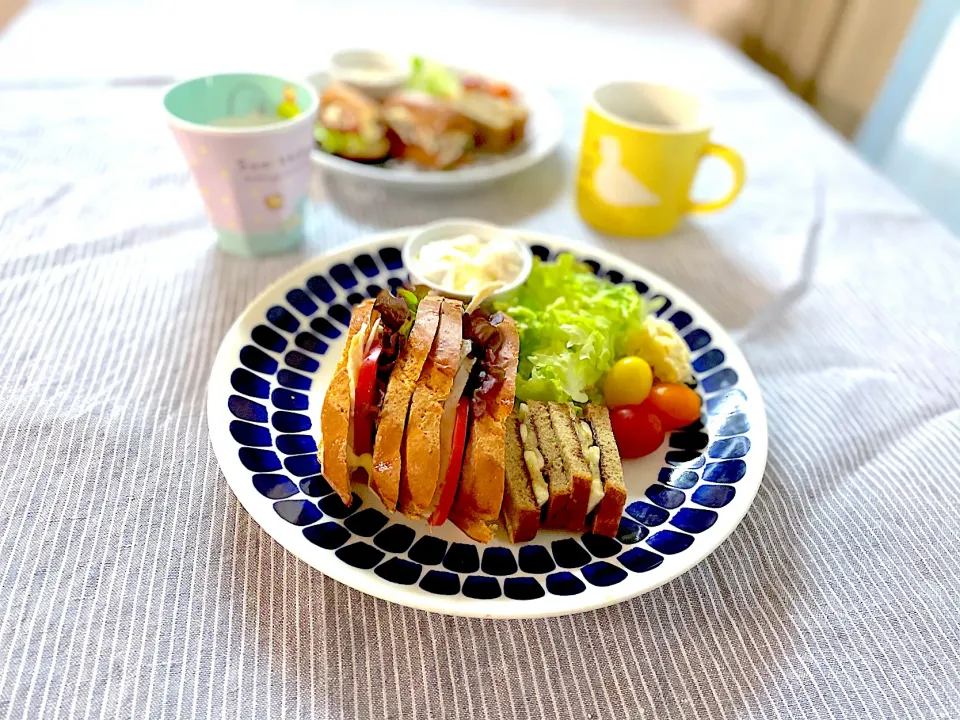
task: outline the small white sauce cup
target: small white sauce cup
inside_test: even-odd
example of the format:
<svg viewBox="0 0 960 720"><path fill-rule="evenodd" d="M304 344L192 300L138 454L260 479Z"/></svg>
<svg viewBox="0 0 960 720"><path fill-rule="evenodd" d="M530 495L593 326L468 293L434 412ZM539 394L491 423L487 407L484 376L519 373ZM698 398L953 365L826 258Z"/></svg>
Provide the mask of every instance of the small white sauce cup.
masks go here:
<svg viewBox="0 0 960 720"><path fill-rule="evenodd" d="M350 85L358 89L376 99L381 100L392 92L401 88L409 77L409 66L397 58L379 51L363 49L340 50L333 54L330 60L330 74L333 79Z"/></svg>
<svg viewBox="0 0 960 720"><path fill-rule="evenodd" d="M523 284L529 276L533 262L533 256L529 246L512 231L494 225L471 219L449 219L426 225L409 236L401 251L403 263L410 275L411 283L426 285L442 295L469 302L475 293L463 293L427 280L418 273L419 264L418 257L421 247L430 242L441 240L448 240L465 235L473 235L483 242L488 242L496 238L508 238L516 245L521 264L520 270L514 279L506 283L490 297L494 297L508 293Z"/></svg>

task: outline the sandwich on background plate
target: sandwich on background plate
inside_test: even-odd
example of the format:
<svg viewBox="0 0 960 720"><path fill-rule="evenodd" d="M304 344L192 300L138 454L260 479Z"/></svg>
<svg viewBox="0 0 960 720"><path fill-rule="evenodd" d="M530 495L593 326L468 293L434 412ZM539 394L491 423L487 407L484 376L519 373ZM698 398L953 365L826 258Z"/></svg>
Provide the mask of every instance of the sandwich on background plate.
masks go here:
<svg viewBox="0 0 960 720"><path fill-rule="evenodd" d="M469 118L445 100L424 92L412 90L402 90L389 95L383 102L383 114L390 129L397 137L390 155L411 160L428 169L449 169L469 161L474 141L475 124Z"/></svg>
<svg viewBox="0 0 960 720"><path fill-rule="evenodd" d="M385 161L390 152L390 143L387 137L387 128L379 105L369 97L344 83L332 82L322 91L315 133L316 140L326 152L359 162L373 163Z"/></svg>
<svg viewBox="0 0 960 720"><path fill-rule="evenodd" d="M466 88L461 95L450 101L451 106L471 120L475 124L474 139L475 147L479 150L497 153L504 152L523 140L529 112L511 98L492 93L484 89L474 89Z"/></svg>

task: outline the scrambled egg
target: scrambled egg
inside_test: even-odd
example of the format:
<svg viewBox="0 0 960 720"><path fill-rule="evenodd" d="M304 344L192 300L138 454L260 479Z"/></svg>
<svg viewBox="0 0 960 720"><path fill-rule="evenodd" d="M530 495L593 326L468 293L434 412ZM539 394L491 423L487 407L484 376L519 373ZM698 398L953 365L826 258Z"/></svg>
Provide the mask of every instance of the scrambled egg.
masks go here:
<svg viewBox="0 0 960 720"><path fill-rule="evenodd" d="M671 323L651 315L645 319L643 331L628 338L626 350L628 354L637 356L649 363L653 371L654 376L662 382L673 383L686 383L692 380L691 356L688 347Z"/></svg>

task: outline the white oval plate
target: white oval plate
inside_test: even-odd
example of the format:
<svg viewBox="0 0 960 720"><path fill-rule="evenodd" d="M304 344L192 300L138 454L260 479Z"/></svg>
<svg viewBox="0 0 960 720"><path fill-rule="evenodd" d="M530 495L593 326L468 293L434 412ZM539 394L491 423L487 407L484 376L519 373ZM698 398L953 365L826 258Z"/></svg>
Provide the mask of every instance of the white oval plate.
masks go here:
<svg viewBox="0 0 960 720"><path fill-rule="evenodd" d="M614 281L633 282L646 296L666 299L659 314L675 324L693 351L698 389L705 401L702 424L672 433L659 450L640 460L623 462L629 497L617 539L542 530L533 542L511 545L501 531L487 547L471 541L450 523L435 529L395 514L389 517L377 498L359 486L352 507L346 509L319 474L314 441L323 394L341 353L352 304L406 278L399 249L411 229L371 237L339 251L311 259L273 284L245 310L222 341L211 375L208 394L208 420L213 447L230 488L261 527L292 553L327 575L367 594L412 607L462 616L517 618L554 616L599 608L640 595L682 574L713 551L737 526L754 498L763 475L767 451L766 419L759 388L742 354L719 324L682 292L654 274L604 251L555 237L523 231L519 233L541 257L568 250Z"/></svg>
<svg viewBox="0 0 960 720"><path fill-rule="evenodd" d="M314 163L329 171L390 185L416 190L437 191L475 188L514 175L535 165L544 159L560 145L563 131L563 114L557 102L547 91L535 87L517 86L520 98L530 112L524 141L516 148L504 154L479 154L473 163L448 171L431 171L419 169L409 163L399 166L365 164L349 160L324 152L315 146L311 156ZM330 81L328 72L318 72L307 79L320 93Z"/></svg>

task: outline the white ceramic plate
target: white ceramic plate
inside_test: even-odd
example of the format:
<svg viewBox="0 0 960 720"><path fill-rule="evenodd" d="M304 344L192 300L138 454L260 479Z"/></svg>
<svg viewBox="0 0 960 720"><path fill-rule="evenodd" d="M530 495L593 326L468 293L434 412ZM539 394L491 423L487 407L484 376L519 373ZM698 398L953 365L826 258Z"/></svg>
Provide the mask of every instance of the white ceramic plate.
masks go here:
<svg viewBox="0 0 960 720"><path fill-rule="evenodd" d="M530 112L524 141L516 148L502 155L478 153L477 158L473 163L448 171L430 171L418 169L409 162L400 166L363 164L328 154L315 147L311 156L314 163L329 171L394 186L431 192L461 190L478 187L516 174L537 164L557 148L562 138L563 128L563 114L557 102L547 91L535 87L517 86L520 98ZM307 79L320 93L330 81L328 72L318 72Z"/></svg>
<svg viewBox="0 0 960 720"><path fill-rule="evenodd" d="M312 259L277 281L248 307L225 336L212 371L208 395L208 421L213 446L229 486L260 526L292 553L324 573L362 592L415 608L463 616L517 618L562 615L609 605L642 594L680 575L712 552L735 528L751 504L763 476L767 450L766 420L760 390L742 354L717 322L679 290L652 273L604 251L552 236L520 232L539 257L554 257L559 252L570 251L614 282L631 282L647 296L666 300L659 314L676 325L693 352L698 388L705 402L702 423L671 434L659 450L642 459L623 463L629 496L617 539L544 530L531 542L511 545L501 531L487 547L473 542L450 523L436 529L387 512L366 487L356 487L353 506L346 508L320 475L315 442L323 393L341 353L352 304L406 278L399 249L410 229L371 237L337 252Z"/></svg>

